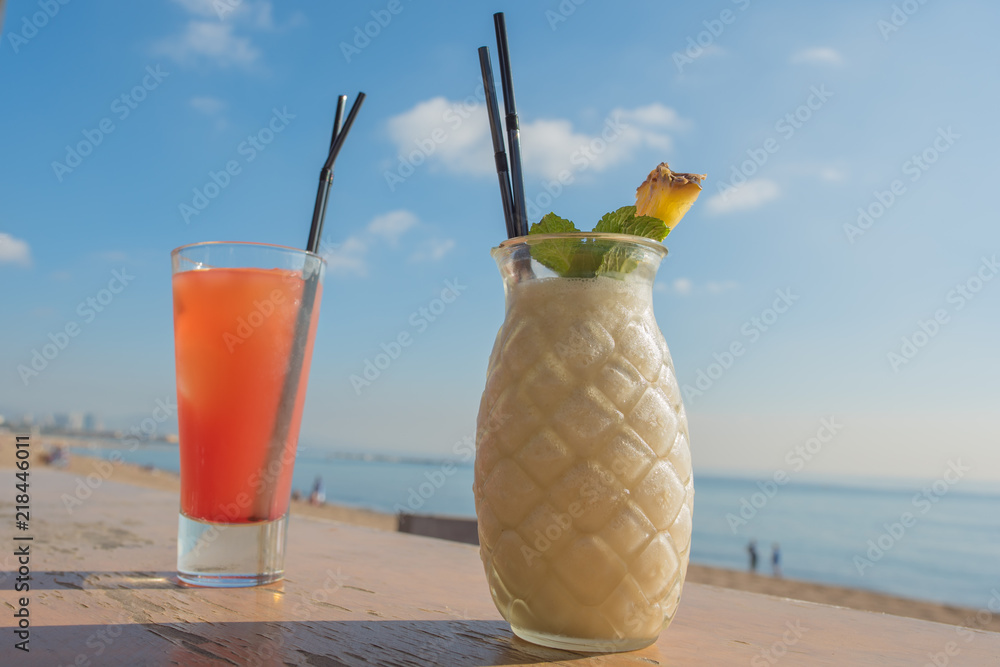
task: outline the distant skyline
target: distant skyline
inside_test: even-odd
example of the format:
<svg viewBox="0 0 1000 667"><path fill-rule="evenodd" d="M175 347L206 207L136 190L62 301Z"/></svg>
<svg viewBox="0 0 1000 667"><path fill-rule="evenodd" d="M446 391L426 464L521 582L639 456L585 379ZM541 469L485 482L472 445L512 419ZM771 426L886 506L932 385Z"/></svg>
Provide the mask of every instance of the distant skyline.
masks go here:
<svg viewBox="0 0 1000 667"><path fill-rule="evenodd" d="M701 198L673 234L655 286L654 303L683 387L697 470L770 473L786 468L828 419L844 425L806 463L801 473L936 477L955 458L974 466L969 478L1000 480L998 352L1000 228L992 218L1000 86L994 74L1000 7L982 0L903 5L892 2L799 3L722 0L708 4L440 2L296 3L294 8L264 0L57 3L58 11L40 20L38 0L8 2L0 42L1 119L0 160L0 414L91 412L117 428L137 424L175 397L169 251L180 244L209 240L244 240L303 246L337 93L369 95L338 163L323 248L329 264L303 427L303 441L346 451L446 454L473 431L490 348L503 316L503 289L489 252L504 236L476 49L485 44L496 56L491 13L506 10L522 135L526 188L532 222L550 209L585 226L634 199L635 188L657 162L708 176ZM404 332L413 340L365 385L351 381ZM446 307L434 304L445 288L458 294Z"/></svg>

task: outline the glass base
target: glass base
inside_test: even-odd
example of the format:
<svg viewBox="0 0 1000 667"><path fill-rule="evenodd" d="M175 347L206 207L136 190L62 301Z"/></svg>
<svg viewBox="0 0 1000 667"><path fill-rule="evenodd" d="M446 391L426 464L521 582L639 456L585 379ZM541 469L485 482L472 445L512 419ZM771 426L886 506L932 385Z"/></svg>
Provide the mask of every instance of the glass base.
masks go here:
<svg viewBox="0 0 1000 667"><path fill-rule="evenodd" d="M178 577L183 583L209 587L248 587L272 583L283 578L288 519L288 513L273 521L234 524L209 522L193 519L180 512L178 538Z"/></svg>
<svg viewBox="0 0 1000 667"><path fill-rule="evenodd" d="M592 639L570 637L526 630L512 625L511 629L515 635L526 641L546 647L571 651L605 653L624 652L636 650L649 646L656 641L656 637L648 638Z"/></svg>

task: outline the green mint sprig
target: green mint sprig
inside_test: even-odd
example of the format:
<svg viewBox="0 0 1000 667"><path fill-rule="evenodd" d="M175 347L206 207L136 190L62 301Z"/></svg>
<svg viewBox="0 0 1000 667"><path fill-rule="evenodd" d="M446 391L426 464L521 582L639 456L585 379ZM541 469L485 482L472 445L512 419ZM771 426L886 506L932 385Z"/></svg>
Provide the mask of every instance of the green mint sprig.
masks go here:
<svg viewBox="0 0 1000 667"><path fill-rule="evenodd" d="M627 249L611 241L574 239L558 240L554 239L544 243L532 245L530 250L533 258L562 277L593 277L599 275L627 274L639 265ZM592 232L635 235L662 242L671 230L663 221L653 217L636 215L636 206L625 206L604 215L594 228ZM529 235L580 232L573 223L550 212L530 228Z"/></svg>

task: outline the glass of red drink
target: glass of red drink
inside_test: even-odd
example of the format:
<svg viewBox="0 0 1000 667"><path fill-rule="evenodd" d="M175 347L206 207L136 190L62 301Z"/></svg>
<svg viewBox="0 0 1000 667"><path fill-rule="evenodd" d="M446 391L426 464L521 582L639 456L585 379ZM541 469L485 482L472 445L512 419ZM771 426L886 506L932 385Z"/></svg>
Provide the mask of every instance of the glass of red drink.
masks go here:
<svg viewBox="0 0 1000 667"><path fill-rule="evenodd" d="M293 466L320 303L325 262L319 255L292 248L254 243L202 243L177 248L171 254L181 471L181 500L178 545L178 571L180 580L194 585L227 587L264 585L282 578Z"/></svg>

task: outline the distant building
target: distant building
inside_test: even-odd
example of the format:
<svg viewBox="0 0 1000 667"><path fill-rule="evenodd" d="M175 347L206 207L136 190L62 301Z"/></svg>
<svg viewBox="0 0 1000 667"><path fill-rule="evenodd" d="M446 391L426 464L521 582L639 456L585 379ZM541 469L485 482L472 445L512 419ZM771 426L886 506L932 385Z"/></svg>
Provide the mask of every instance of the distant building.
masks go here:
<svg viewBox="0 0 1000 667"><path fill-rule="evenodd" d="M80 412L73 412L68 414L66 427L70 430L78 432L84 430L84 413Z"/></svg>
<svg viewBox="0 0 1000 667"><path fill-rule="evenodd" d="M97 432L103 430L103 425L100 418L94 413L89 412L84 415L83 422L83 430L89 432Z"/></svg>

